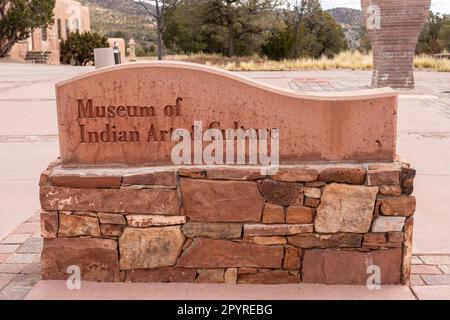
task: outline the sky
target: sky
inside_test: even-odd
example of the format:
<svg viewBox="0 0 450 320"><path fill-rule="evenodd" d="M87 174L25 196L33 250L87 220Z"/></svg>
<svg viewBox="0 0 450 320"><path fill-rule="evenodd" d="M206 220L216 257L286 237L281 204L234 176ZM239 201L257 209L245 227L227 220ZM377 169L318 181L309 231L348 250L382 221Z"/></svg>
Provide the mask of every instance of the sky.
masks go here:
<svg viewBox="0 0 450 320"><path fill-rule="evenodd" d="M320 0L324 9L328 9L338 7L346 7L358 9L361 9L360 4L360 0ZM431 9L435 12L445 13L450 14L450 0L432 0L432 2Z"/></svg>

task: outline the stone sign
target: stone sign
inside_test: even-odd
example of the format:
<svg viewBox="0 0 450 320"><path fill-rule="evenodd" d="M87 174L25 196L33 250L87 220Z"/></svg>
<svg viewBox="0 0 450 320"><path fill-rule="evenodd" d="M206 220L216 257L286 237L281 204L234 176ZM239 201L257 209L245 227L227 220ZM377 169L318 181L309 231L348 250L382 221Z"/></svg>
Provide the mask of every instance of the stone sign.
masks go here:
<svg viewBox="0 0 450 320"><path fill-rule="evenodd" d="M395 149L397 93L389 89L383 89L342 94L301 94L261 84L227 72L203 66L171 62L143 63L103 69L62 82L56 85L61 155L63 165L141 165L172 164L171 152L177 141L170 140L174 131L183 128L193 132L198 129L198 122L203 129L214 128L222 130L232 129L279 130L280 163L284 164L302 161L393 161L395 154Z"/></svg>
<svg viewBox="0 0 450 320"><path fill-rule="evenodd" d="M417 202L412 195L416 171L395 155L397 94L389 88L330 96L324 95L303 95L260 84L221 70L181 63L147 63L103 69L57 85L58 115L60 134L61 160L50 164L40 177L41 231L44 241L41 259L43 279L68 280L72 266L78 266L81 280L94 281L262 284L310 283L367 285L374 289L381 284L408 284L411 268L413 218ZM196 137L200 127L225 130L225 140L239 144L239 138L228 136L229 131L237 128L258 129L256 137L247 137L249 148L254 140L263 145L263 132L270 133L271 151L275 132L279 137L279 163L276 172L260 170L263 165L201 165L206 158L200 156L200 165L173 165L172 134L184 127L183 141L203 149L206 139L190 141L191 135ZM225 142L215 137L208 144ZM380 268L372 275L373 266Z"/></svg>

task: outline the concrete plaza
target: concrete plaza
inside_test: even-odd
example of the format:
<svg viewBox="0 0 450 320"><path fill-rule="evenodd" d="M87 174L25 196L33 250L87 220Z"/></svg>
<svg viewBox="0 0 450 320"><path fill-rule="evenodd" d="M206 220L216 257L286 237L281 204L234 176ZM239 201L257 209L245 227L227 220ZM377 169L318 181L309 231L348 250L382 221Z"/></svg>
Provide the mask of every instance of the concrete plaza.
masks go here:
<svg viewBox="0 0 450 320"><path fill-rule="evenodd" d="M74 67L0 63L0 169L0 249L0 285L0 290L10 286L17 274L36 275L28 278L24 276L18 280L23 290L10 290L10 297L0 294L0 298L23 298L39 279L37 271L24 273L25 264L39 265L38 219L35 214L39 209L38 192L38 181L40 173L49 162L57 158L58 152L57 126L54 84L60 80L91 71L92 67ZM386 288L375 295L366 293L363 297L384 298L450 298L450 277L449 273L450 257L450 208L446 202L450 193L450 73L416 72L416 90L400 91L398 131L398 154L409 160L418 173L415 183L418 204L415 218L414 241L414 251L418 270L414 281L443 286L413 286L414 294L407 288ZM334 91L355 90L369 86L372 73L363 71L301 71L295 72L249 72L241 74L259 81L297 91ZM55 289L49 298L58 297L63 291L61 282L39 282L28 298L43 298L42 293ZM312 291L314 295L301 294L298 298L309 298L332 297L329 289L318 286ZM91 293L85 297L97 297L112 285L88 284ZM347 288L348 292L342 298L360 297L365 288ZM147 294L146 298L170 298L170 292L175 292L177 287L165 288L166 296L154 296ZM82 298L82 292L59 296L65 298ZM443 262L427 262L427 256L442 257ZM207 287L199 290L199 297L206 294L216 287ZM294 289L288 289L286 298L294 298L298 292ZM153 285L133 287L150 293ZM30 248L29 252L18 252L24 243ZM14 260L24 266L22 270L12 267ZM260 291L255 287L249 287L244 290L252 297L252 290ZM113 285L121 292L130 292L119 285ZM234 288L229 288L230 297L246 297L233 295ZM109 298L123 298L124 294L115 294ZM419 274L435 278L419 277ZM180 292L176 297L183 297Z"/></svg>

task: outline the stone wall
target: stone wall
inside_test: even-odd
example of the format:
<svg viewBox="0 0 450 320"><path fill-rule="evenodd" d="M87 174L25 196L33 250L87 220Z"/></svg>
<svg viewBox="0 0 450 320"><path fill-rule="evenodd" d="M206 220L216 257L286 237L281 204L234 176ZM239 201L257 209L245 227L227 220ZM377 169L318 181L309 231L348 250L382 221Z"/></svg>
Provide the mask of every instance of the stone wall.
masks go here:
<svg viewBox="0 0 450 320"><path fill-rule="evenodd" d="M56 161L42 174L40 183L42 235L45 239L42 255L42 270L44 279L68 279L67 267L73 265L80 266L83 280L102 281L228 283L259 283L263 284L288 283L365 284L369 276L366 269L371 265L380 266L382 284L409 283L412 231L415 199L412 195L415 171L405 162L399 160L393 163L337 164L302 166L282 166L277 174L270 177L261 174L259 168L245 167L187 167L75 169L62 168Z"/></svg>

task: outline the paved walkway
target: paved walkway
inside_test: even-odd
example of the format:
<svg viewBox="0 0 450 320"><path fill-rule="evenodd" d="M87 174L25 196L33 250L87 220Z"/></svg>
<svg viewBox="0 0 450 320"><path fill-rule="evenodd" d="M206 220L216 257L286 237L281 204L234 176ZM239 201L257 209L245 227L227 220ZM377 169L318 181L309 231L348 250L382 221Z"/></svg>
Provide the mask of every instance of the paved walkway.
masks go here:
<svg viewBox="0 0 450 320"><path fill-rule="evenodd" d="M10 64L0 63L0 205L0 239L7 235L39 209L38 192L38 187L39 172L45 168L49 162L55 159L59 153L58 148L56 110L54 85L57 81L88 71L92 68L81 68L62 66L47 66L28 64Z"/></svg>
<svg viewBox="0 0 450 320"><path fill-rule="evenodd" d="M0 155L0 246L0 299L22 299L35 287L29 298L35 298L45 293L50 297L97 297L95 293L103 292L111 286L121 291L104 297L123 298L123 293L132 290L149 291L152 287L168 292L182 292L183 285L127 285L128 291L122 291L121 285L86 284L86 288L95 291L63 292L64 282L39 282L39 254L42 244L39 234L39 218L36 213L39 208L37 184L40 172L51 161L57 157L58 149L54 89L54 84L62 79L91 70L93 68L12 64L0 63ZM418 200L414 240L415 265L413 269L413 287L392 287L373 293L364 288L345 287L346 296L330 296L330 292L340 288L318 287L309 296L281 286L280 290L299 298L328 297L401 298L428 298L433 297L450 298L450 208L446 201L450 192L450 92L450 73L418 72L416 76L416 89L412 91L402 91L399 103L399 129L398 152L411 161L414 168L418 170L415 194ZM367 86L370 82L370 72L356 71L310 71L306 72L250 72L243 75L271 84L298 91L339 91L345 89L354 90ZM195 286L199 293L208 294L218 288ZM243 293L256 294L261 290L256 287L241 288ZM235 297L233 289L223 291L231 297ZM146 298L156 298L148 293Z"/></svg>

